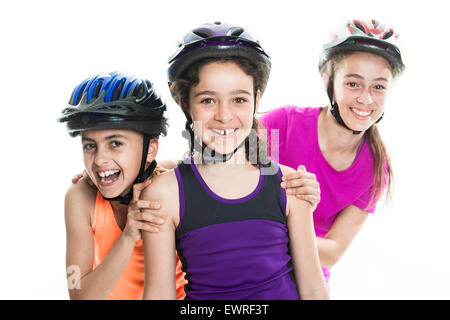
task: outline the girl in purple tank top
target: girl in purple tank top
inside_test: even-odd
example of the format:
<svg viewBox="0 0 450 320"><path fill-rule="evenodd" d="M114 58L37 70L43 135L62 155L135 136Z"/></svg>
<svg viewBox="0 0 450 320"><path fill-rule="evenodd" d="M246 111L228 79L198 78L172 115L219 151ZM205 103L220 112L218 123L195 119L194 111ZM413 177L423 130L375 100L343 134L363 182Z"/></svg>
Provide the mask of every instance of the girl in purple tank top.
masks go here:
<svg viewBox="0 0 450 320"><path fill-rule="evenodd" d="M175 299L175 256L171 253L177 248L188 282L185 288L187 299L328 299L328 293L320 265L313 225L312 208L309 202L286 194L280 186L281 175L295 172L287 167L274 165L267 156L264 145L256 133L258 126L255 115L270 72L270 59L261 46L241 27L217 23L203 25L187 34L175 55L169 61L169 81L171 93L187 118L185 137L189 140L190 156L176 168L156 177L151 187L143 191L141 199L161 202L160 213L166 222L157 233L143 233L146 275L144 293L145 299Z"/></svg>
<svg viewBox="0 0 450 320"><path fill-rule="evenodd" d="M392 28L384 27L375 20L368 21L354 20L345 24L333 34L330 42L324 45L319 64L319 69L330 100L330 106L323 108L301 108L290 106L279 108L264 115L259 119L268 131L269 138L273 129L277 130L279 141L278 157L279 163L294 168L301 164L305 165L308 170L316 175L321 191L321 200L313 214L320 258L327 281L329 276L328 268L334 265L346 250L364 223L369 213L374 213L377 202L385 190L389 196L392 177L392 170L389 158L376 124L382 119L386 100L395 78L401 74L404 68L399 48L396 44L397 36ZM295 181L290 182L288 177L287 184L291 187L297 186Z"/></svg>

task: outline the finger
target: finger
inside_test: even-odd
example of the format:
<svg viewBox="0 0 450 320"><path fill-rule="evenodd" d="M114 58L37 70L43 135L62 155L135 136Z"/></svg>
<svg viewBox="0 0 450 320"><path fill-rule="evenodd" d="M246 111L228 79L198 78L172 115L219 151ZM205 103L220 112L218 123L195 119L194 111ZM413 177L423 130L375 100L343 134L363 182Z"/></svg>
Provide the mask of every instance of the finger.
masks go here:
<svg viewBox="0 0 450 320"><path fill-rule="evenodd" d="M83 175L81 172L80 174L76 174L72 179L72 183L75 184L83 177Z"/></svg>
<svg viewBox="0 0 450 320"><path fill-rule="evenodd" d="M305 180L301 179L296 179L294 180L288 180L281 183L281 187L286 189L300 187L305 185Z"/></svg>
<svg viewBox="0 0 450 320"><path fill-rule="evenodd" d="M158 216L153 214L150 212L141 211L137 210L130 210L128 213L128 218L132 223L132 221L147 222L157 225L161 225L165 223L164 219Z"/></svg>
<svg viewBox="0 0 450 320"><path fill-rule="evenodd" d="M144 182L133 185L133 199L136 203L139 200L141 192L147 187L150 185L152 180L150 179L148 179L144 181Z"/></svg>
<svg viewBox="0 0 450 320"><path fill-rule="evenodd" d="M164 224L164 220L161 218L150 213L146 212L141 212L137 215L137 219L143 222L148 222L153 224L160 225Z"/></svg>
<svg viewBox="0 0 450 320"><path fill-rule="evenodd" d="M303 165L299 165L297 169L297 171L302 171L306 172L306 167Z"/></svg>
<svg viewBox="0 0 450 320"><path fill-rule="evenodd" d="M161 204L159 202L155 202L142 200L139 200L133 204L133 208L142 209L147 209L158 210L161 208Z"/></svg>
<svg viewBox="0 0 450 320"><path fill-rule="evenodd" d="M283 176L283 181L297 179L314 179L315 177L315 175L311 173L304 171L298 171L285 175L287 176Z"/></svg>
<svg viewBox="0 0 450 320"><path fill-rule="evenodd" d="M137 213L142 212L145 210L158 210L161 208L161 204L159 202L155 202L144 200L138 200L130 203L128 207L128 213Z"/></svg>
<svg viewBox="0 0 450 320"><path fill-rule="evenodd" d="M317 196L317 189L307 186L303 186L299 187L295 187L286 189L286 193L290 195L295 195L299 194L304 195L308 195Z"/></svg>
<svg viewBox="0 0 450 320"><path fill-rule="evenodd" d="M92 180L88 174L86 170L83 170L82 176L85 180L90 186L95 186L94 182Z"/></svg>
<svg viewBox="0 0 450 320"><path fill-rule="evenodd" d="M297 198L309 202L313 209L316 209L317 206L320 201L320 199L315 196L309 195L296 195Z"/></svg>
<svg viewBox="0 0 450 320"><path fill-rule="evenodd" d="M311 187L318 190L316 191L319 192L320 192L320 188L319 184L316 180L306 179L294 179L292 180L287 180L282 182L281 185L282 187L286 189L304 186L307 187Z"/></svg>
<svg viewBox="0 0 450 320"><path fill-rule="evenodd" d="M137 228L141 230L146 231L153 233L158 233L160 231L158 227L147 223L141 222L137 222L139 223L136 223Z"/></svg>

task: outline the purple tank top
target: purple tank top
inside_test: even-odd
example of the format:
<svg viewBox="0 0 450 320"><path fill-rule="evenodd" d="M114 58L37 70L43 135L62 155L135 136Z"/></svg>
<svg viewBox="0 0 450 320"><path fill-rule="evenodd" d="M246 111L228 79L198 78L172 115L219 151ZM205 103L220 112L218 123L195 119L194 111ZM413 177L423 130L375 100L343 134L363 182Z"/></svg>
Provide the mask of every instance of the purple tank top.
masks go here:
<svg viewBox="0 0 450 320"><path fill-rule="evenodd" d="M257 300L300 299L294 279L288 245L288 232L286 222L286 194L280 186L281 171L276 164L266 167L261 166L259 183L253 192L240 199L225 199L215 194L206 184L192 161L190 164L180 163L175 171L179 186L180 210L180 223L176 231L176 246L188 283L185 287L186 299L203 300L237 300L252 299Z"/></svg>

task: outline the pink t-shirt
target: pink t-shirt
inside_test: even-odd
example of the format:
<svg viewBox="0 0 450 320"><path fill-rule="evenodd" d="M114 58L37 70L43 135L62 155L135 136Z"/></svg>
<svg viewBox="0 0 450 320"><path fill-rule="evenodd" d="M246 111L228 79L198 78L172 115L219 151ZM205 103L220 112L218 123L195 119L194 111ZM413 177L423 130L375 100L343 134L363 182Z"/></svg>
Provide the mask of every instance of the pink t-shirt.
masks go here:
<svg viewBox="0 0 450 320"><path fill-rule="evenodd" d="M313 215L315 229L317 237L325 237L337 216L341 210L352 204L370 213L375 211L376 205L372 204L369 209L365 210L370 202L371 190L374 174L373 166L374 160L367 140L365 140L351 166L345 170L337 171L330 165L321 152L318 141L318 129L317 125L320 108L301 108L293 106L287 106L278 108L263 115L258 119L267 130L270 150L276 142L271 140L277 136L269 129L279 129L278 133L279 139L278 162L296 170L299 165L304 165L307 171L315 174L320 185L321 191L321 199ZM324 270L325 277L328 283L329 270Z"/></svg>

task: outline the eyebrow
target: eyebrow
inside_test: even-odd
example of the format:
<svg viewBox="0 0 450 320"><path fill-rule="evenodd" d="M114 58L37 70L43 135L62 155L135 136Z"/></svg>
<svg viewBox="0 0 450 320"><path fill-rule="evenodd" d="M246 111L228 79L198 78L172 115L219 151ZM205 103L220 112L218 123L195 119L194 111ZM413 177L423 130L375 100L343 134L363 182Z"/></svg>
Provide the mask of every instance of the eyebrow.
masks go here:
<svg viewBox="0 0 450 320"><path fill-rule="evenodd" d="M199 92L194 95L194 98L203 95L216 95L217 93L217 92L209 90L204 90ZM237 89L230 92L232 94L245 94L251 96L251 93L246 90L241 89Z"/></svg>
<svg viewBox="0 0 450 320"><path fill-rule="evenodd" d="M215 91L203 90L205 91L201 91L195 94L194 97L194 98L202 95L215 95L216 93Z"/></svg>
<svg viewBox="0 0 450 320"><path fill-rule="evenodd" d="M111 135L104 138L103 141L114 139L121 138L129 140L128 139L128 138L122 135L118 134L113 134L115 135ZM82 137L82 142L88 141L91 142L95 142L95 140L91 138L87 137Z"/></svg>
<svg viewBox="0 0 450 320"><path fill-rule="evenodd" d="M359 79L363 79L365 78L358 74L348 74L343 77L347 78L354 77ZM375 81L383 81L388 82L388 79L387 79L383 77L379 77L372 80Z"/></svg>
<svg viewBox="0 0 450 320"><path fill-rule="evenodd" d="M251 96L251 93L245 90L241 89L238 89L233 91L230 93L235 94L245 94Z"/></svg>

